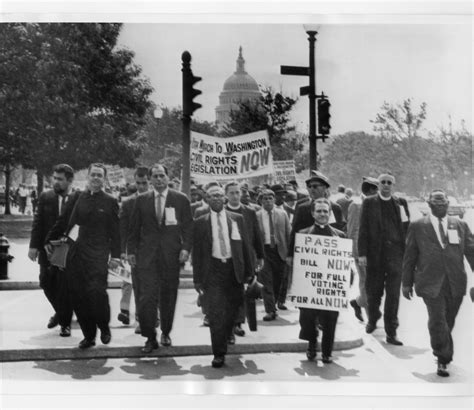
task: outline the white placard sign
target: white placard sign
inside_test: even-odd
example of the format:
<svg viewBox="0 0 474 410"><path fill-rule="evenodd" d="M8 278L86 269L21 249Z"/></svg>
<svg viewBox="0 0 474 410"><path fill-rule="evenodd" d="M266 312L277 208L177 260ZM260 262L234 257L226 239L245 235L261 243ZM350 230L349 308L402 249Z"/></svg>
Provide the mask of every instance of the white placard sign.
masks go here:
<svg viewBox="0 0 474 410"><path fill-rule="evenodd" d="M333 236L322 236L297 233L295 237L292 283L289 291L288 300L298 307L335 311L339 311L347 309L349 302L348 294L350 283L351 267L353 263L352 252L352 240Z"/></svg>
<svg viewBox="0 0 474 410"><path fill-rule="evenodd" d="M272 154L267 130L228 138L222 138L191 132L190 172L192 178L199 180L221 180L226 181L271 174L274 172Z"/></svg>
<svg viewBox="0 0 474 410"><path fill-rule="evenodd" d="M283 183L287 182L291 180L296 180L296 175L295 164L294 160L284 160L280 161L274 161L274 168L275 172L274 175L274 179L276 182Z"/></svg>
<svg viewBox="0 0 474 410"><path fill-rule="evenodd" d="M126 184L125 174L123 169L118 167L111 167L107 168L107 178L110 185L111 186L125 186Z"/></svg>

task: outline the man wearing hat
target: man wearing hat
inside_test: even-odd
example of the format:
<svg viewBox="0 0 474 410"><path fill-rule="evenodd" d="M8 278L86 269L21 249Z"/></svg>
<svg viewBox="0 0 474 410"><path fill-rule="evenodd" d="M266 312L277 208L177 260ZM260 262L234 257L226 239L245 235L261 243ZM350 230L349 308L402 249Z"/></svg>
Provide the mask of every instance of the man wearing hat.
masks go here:
<svg viewBox="0 0 474 410"><path fill-rule="evenodd" d="M266 189L261 192L261 197L262 209L257 212L258 223L264 239L264 264L259 276L259 280L263 285L263 297L266 314L263 318L264 321L271 321L277 318L276 307L281 310L287 309L284 304L286 297L288 281L287 277L288 273L285 261L287 257L288 245L288 241L290 233L290 226L288 217L285 211L275 206L275 194L273 190Z"/></svg>
<svg viewBox="0 0 474 410"><path fill-rule="evenodd" d="M384 321L387 343L395 345L402 345L396 334L399 323L398 318L398 312L402 274L402 264L405 245L405 237L409 222L409 212L406 200L392 195L392 190L395 183L395 177L389 173L383 173L378 177L379 189L378 195L367 197L362 204L358 241L359 265L366 268L367 274L366 282L368 322L366 326L366 333L372 333L376 328L376 324L381 315L380 308L381 300L385 289Z"/></svg>
<svg viewBox="0 0 474 410"><path fill-rule="evenodd" d="M359 278L359 296L351 300L350 304L354 310L356 318L363 322L362 308L367 308L367 298L365 289L366 275L366 269L358 264L358 245L359 223L361 206L364 199L369 196L375 195L378 190L378 181L376 178L368 177L363 177L363 181L361 187L361 191L360 200L351 202L348 209L347 228L347 237L353 241L352 251Z"/></svg>
<svg viewBox="0 0 474 410"><path fill-rule="evenodd" d="M316 171L311 171L311 177L305 181L311 197L301 203L297 203L291 231L289 253L292 257L293 252L295 233L313 224L314 220L311 210L311 205L316 199L328 197L328 190L330 186L328 178L320 172ZM341 208L338 204L331 202L331 210L329 220L329 224L336 229L343 230L345 224L343 220Z"/></svg>

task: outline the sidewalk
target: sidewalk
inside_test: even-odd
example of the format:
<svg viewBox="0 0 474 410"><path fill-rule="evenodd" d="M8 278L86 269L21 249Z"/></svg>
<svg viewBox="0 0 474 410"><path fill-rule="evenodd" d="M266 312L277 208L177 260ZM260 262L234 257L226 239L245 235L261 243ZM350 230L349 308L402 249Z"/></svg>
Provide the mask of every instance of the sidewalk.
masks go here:
<svg viewBox="0 0 474 410"><path fill-rule="evenodd" d="M82 351L76 346L83 337L77 322L73 320L71 337L65 338L59 337L59 327L47 330L46 323L53 312L41 290L15 291L3 291L0 303L1 312L0 319L0 362L17 361L56 360L98 358L143 357L140 349L144 344L145 339L139 335L134 334L136 323L132 322L128 327L117 320L121 293L119 289L109 289L111 317L112 342L106 346L102 345L98 333L95 347ZM274 352L301 352L303 356L308 343L298 339L299 330L298 309L288 305L289 311L278 311L279 317L273 322L262 322L264 311L262 301L257 302L258 331L249 332L247 325L243 326L247 334L243 337L236 336L236 344L229 347L229 354L267 353ZM210 338L209 329L202 325L203 316L196 304L197 296L196 291L189 289L179 289L178 299L174 325L171 335L173 347L161 347L148 357L157 357L211 355ZM335 350L345 350L362 346L363 325L358 324L351 311L341 313L336 332Z"/></svg>

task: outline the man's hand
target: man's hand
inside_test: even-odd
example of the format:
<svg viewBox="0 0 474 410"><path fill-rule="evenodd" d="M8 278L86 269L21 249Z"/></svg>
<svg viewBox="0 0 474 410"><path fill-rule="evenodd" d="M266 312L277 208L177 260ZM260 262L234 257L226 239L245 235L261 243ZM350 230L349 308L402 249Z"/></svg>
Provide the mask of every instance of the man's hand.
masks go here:
<svg viewBox="0 0 474 410"><path fill-rule="evenodd" d="M125 253L121 253L120 258L122 262L124 262L128 261L127 256L127 254Z"/></svg>
<svg viewBox="0 0 474 410"><path fill-rule="evenodd" d="M365 256L359 256L358 258L358 262L361 267L366 267L367 265L367 257Z"/></svg>
<svg viewBox="0 0 474 410"><path fill-rule="evenodd" d="M256 269L255 267L256 272L260 272L263 268L264 264L264 260L263 258L261 259L257 259L256 264Z"/></svg>
<svg viewBox="0 0 474 410"><path fill-rule="evenodd" d="M38 256L38 249L34 248L29 248L28 255L29 259L33 261L37 261L36 260Z"/></svg>
<svg viewBox="0 0 474 410"><path fill-rule="evenodd" d="M203 290L202 285L201 283L194 283L194 287L196 291L200 294L203 294Z"/></svg>
<svg viewBox="0 0 474 410"><path fill-rule="evenodd" d="M411 300L411 298L413 295L413 290L411 286L403 286L402 289L402 293L405 298L409 300Z"/></svg>
<svg viewBox="0 0 474 410"><path fill-rule="evenodd" d="M129 263L131 267L135 267L136 263L136 258L134 254L130 254L127 256L128 262Z"/></svg>
<svg viewBox="0 0 474 410"><path fill-rule="evenodd" d="M287 257L286 260L286 264L291 267L293 266L293 257Z"/></svg>
<svg viewBox="0 0 474 410"><path fill-rule="evenodd" d="M189 253L188 251L183 249L183 250L180 251L179 258L179 263L184 263L188 261L189 257Z"/></svg>
<svg viewBox="0 0 474 410"><path fill-rule="evenodd" d="M116 258L111 258L109 262L109 265L110 269L114 270L118 268L121 264L121 263L120 259Z"/></svg>
<svg viewBox="0 0 474 410"><path fill-rule="evenodd" d="M49 243L44 246L46 253L48 257L48 258L52 255L53 251L53 245Z"/></svg>

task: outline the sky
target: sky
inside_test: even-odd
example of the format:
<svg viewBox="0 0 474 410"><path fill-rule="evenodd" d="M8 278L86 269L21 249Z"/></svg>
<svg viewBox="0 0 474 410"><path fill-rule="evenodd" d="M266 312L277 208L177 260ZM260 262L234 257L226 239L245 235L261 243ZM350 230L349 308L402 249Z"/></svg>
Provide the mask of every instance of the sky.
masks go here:
<svg viewBox="0 0 474 410"><path fill-rule="evenodd" d="M416 107L426 101L428 115L425 125L427 130L434 131L439 127L448 125L450 116L455 127L464 119L468 128L472 128L472 26L468 23L447 21L427 24L373 23L367 24L337 23L337 17L332 24L322 24L318 29L316 48L316 86L318 95L322 91L330 98L332 134L336 135L351 131L373 132L373 120L384 102L399 103L410 97ZM186 50L192 54L192 71L203 79L194 86L203 92L195 100L204 106L194 113L198 120L215 121L215 110L224 81L235 72L239 46L242 46L247 71L261 86L268 86L289 96L299 98L291 114L291 120L303 133L308 131L309 104L307 96L299 97L299 88L309 84L309 77L285 76L280 74L280 65L307 66L309 61L309 45L303 24L273 24L267 20L262 22L221 24L217 22L196 24L184 23L124 23L118 44L135 52L135 62L142 67L144 76L148 77L154 90L151 98L156 104L168 107L182 106L181 53Z"/></svg>

